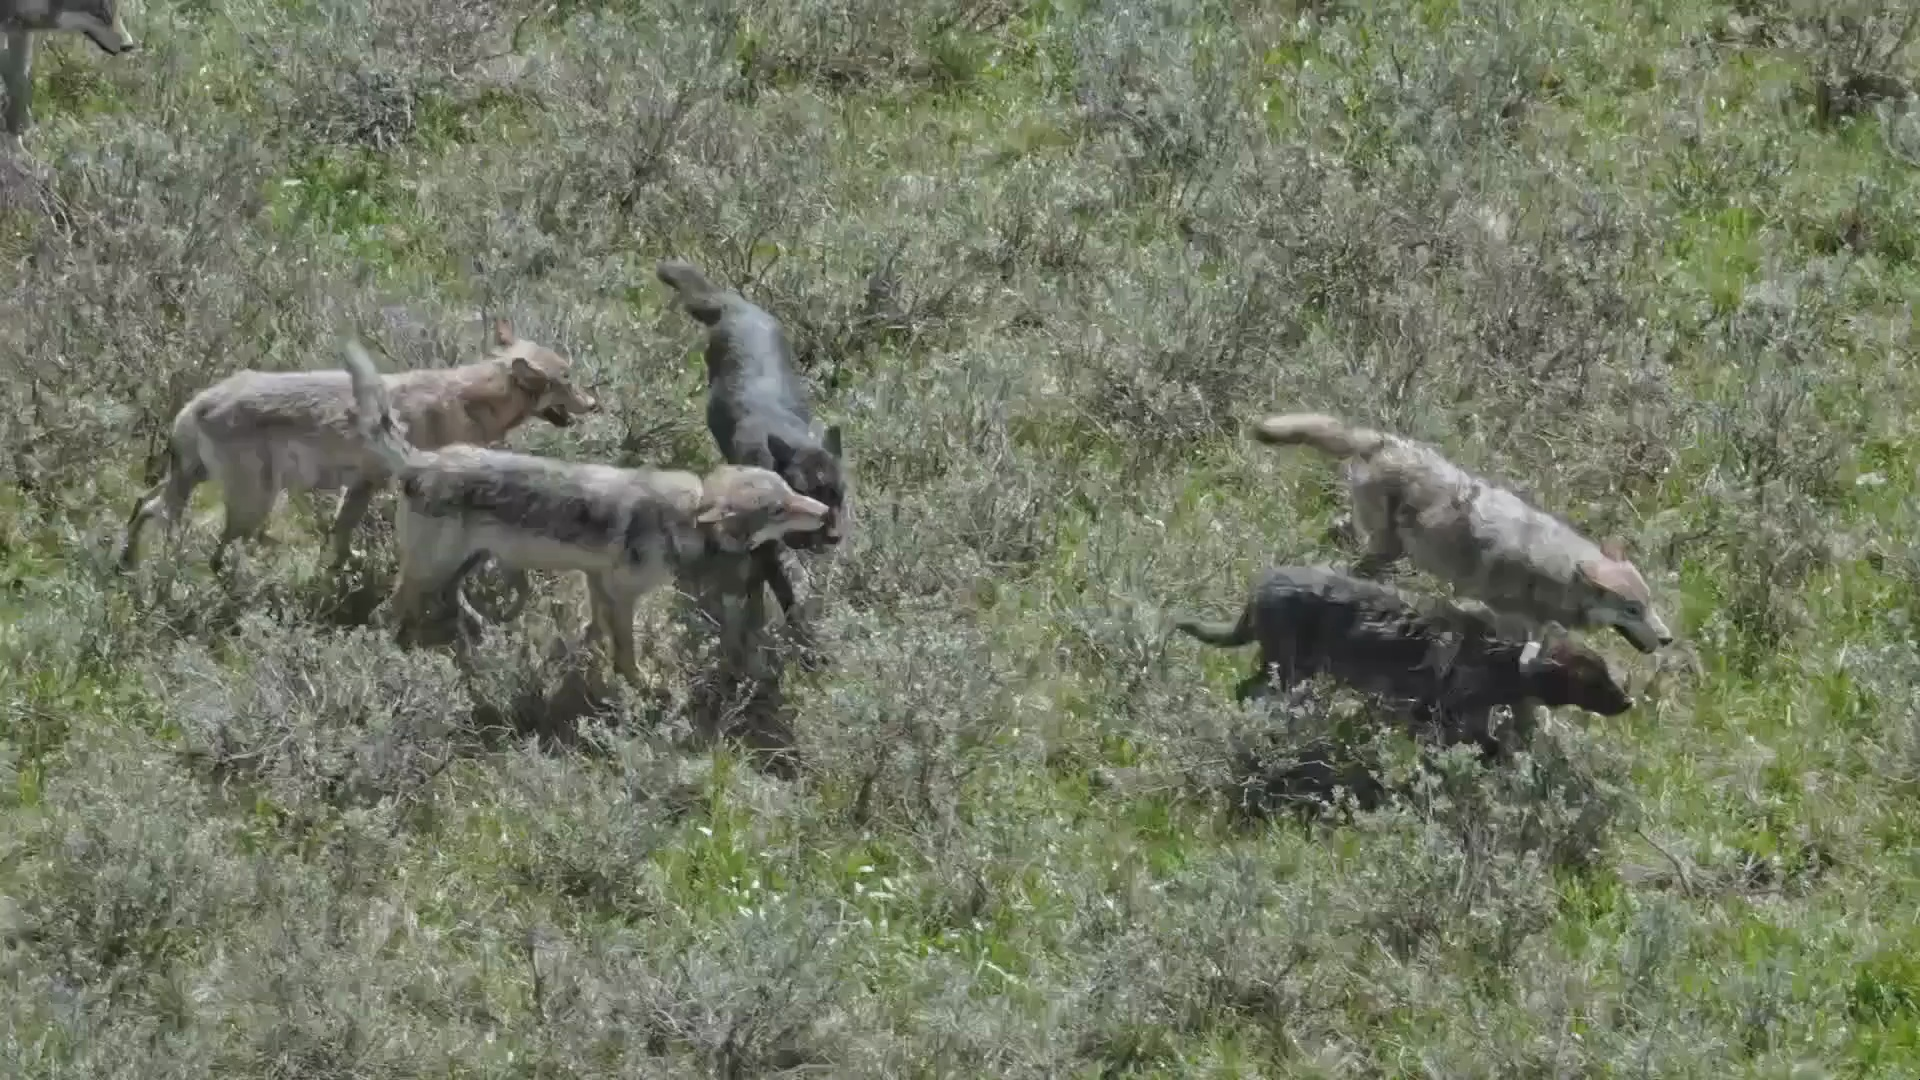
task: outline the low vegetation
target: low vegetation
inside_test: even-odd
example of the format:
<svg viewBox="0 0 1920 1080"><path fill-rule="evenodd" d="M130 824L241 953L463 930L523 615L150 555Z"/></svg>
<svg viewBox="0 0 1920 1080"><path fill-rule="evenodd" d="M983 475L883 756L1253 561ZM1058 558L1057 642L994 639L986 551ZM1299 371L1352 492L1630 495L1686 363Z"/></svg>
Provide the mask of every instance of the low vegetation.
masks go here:
<svg viewBox="0 0 1920 1080"><path fill-rule="evenodd" d="M40 52L30 158L0 163L0 1071L18 1077L717 1076L1910 1076L1920 1073L1920 653L1919 372L1913 317L1920 276L1920 29L1897 0L1382 0L556 1L147 0L127 13L143 51L115 62L59 39ZM607 409L566 432L529 424L514 446L616 464L713 465L696 331L651 274L663 256L689 257L785 319L824 415L845 426L856 519L843 550L805 564L828 664L788 675L777 723L717 741L686 706L705 640L663 595L641 617L659 694L609 689L566 648L585 616L579 581L549 576L523 619L489 634L479 677L364 624L392 572L384 524L349 581L324 572L326 498L292 500L231 583L209 573L211 486L182 550L118 577L111 555L175 408L227 371L336 364L338 334L358 332L391 369L473 358L494 315L572 356ZM1639 707L1612 720L1565 713L1511 766L1421 747L1341 693L1243 711L1230 696L1250 657L1204 649L1170 631L1175 613L1226 617L1265 564L1349 559L1328 531L1345 498L1324 459L1252 445L1242 426L1275 407L1327 410L1423 438L1631 549L1682 641L1654 658L1588 634L1633 684Z"/></svg>

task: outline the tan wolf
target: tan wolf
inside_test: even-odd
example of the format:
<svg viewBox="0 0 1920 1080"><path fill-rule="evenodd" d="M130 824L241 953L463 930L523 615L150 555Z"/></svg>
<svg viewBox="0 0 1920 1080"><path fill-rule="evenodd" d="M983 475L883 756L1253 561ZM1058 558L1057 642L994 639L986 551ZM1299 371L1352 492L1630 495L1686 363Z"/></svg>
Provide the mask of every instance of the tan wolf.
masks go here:
<svg viewBox="0 0 1920 1080"><path fill-rule="evenodd" d="M7 98L4 116L4 132L17 142L30 123L33 34L66 31L83 34L103 52L114 57L136 49L136 43L121 22L115 0L0 0L0 29L5 31L5 52L0 57L0 82Z"/></svg>
<svg viewBox="0 0 1920 1080"><path fill-rule="evenodd" d="M738 564L758 545L825 528L832 512L825 504L795 492L777 473L759 467L721 466L704 477L682 471L615 468L462 445L427 452L409 445L393 418L386 384L359 344L348 342L345 357L355 396L355 425L400 485L400 509L395 526L399 576L391 601L404 639L430 599L452 597L465 627L477 632L481 620L460 595L460 577L489 555L511 571L580 571L587 575L593 620L590 629L610 639L615 670L630 680L638 681L633 630L634 609L639 597L676 579L698 577L715 560Z"/></svg>
<svg viewBox="0 0 1920 1080"><path fill-rule="evenodd" d="M1272 415L1254 425L1254 438L1266 444L1306 444L1345 462L1355 520L1364 536L1367 553L1354 566L1355 575L1376 578L1402 557L1502 613L1563 627L1612 626L1638 650L1649 653L1672 642L1672 635L1656 611L1647 582L1617 544L1597 545L1562 520L1527 503L1517 495L1459 468L1433 448L1389 433L1348 425L1326 414Z"/></svg>
<svg viewBox="0 0 1920 1080"><path fill-rule="evenodd" d="M179 528L194 488L209 478L222 485L226 526L210 563L219 572L230 544L259 535L282 490L347 489L331 530L336 567L351 556L351 536L388 474L374 448L358 433L353 422L354 394L348 375L337 369L299 372L240 371L201 391L173 419L165 476L141 496L130 518L119 562L124 569L135 565L139 535L150 518L165 517L171 535ZM577 414L598 411L598 401L571 384L571 361L543 345L515 337L511 324L502 318L493 325L494 348L486 359L459 367L412 371L382 377L396 417L413 446L430 449L457 443L483 445L499 441L533 415L566 428Z"/></svg>

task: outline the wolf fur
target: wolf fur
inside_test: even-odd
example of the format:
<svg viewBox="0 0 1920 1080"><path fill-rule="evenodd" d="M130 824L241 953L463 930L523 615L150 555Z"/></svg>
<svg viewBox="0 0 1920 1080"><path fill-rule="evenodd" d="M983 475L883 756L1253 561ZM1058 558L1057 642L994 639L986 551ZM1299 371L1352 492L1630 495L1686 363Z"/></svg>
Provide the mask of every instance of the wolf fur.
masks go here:
<svg viewBox="0 0 1920 1080"><path fill-rule="evenodd" d="M135 565L139 535L152 518L163 517L175 532L197 484L212 478L224 489L225 529L211 561L218 571L232 542L259 534L282 491L347 488L331 531L336 566L350 557L352 536L378 489L390 479L379 456L354 428L354 392L345 372L325 370L301 372L240 371L198 393L174 417L164 477L140 497L129 519L120 561L124 569ZM491 354L479 362L447 369L422 370L381 377L408 443L424 450L460 443L482 445L499 441L533 415L562 428L571 425L575 414L596 412L599 402L570 383L571 361L550 349L516 336L507 320L495 321Z"/></svg>
<svg viewBox="0 0 1920 1080"><path fill-rule="evenodd" d="M690 472L615 468L462 445L424 451L411 445L396 422L386 384L358 343L347 344L345 365L353 383L355 428L389 473L397 477L401 501L395 533L400 574L391 600L404 638L427 601L453 593L467 626L477 629L478 618L458 594L458 580L487 553L511 570L582 571L587 577L593 617L591 629L611 640L614 667L628 679L638 680L633 633L634 607L640 597L715 558L741 557L758 545L824 526L829 512L824 504L795 492L773 471L724 465L703 478Z"/></svg>
<svg viewBox="0 0 1920 1080"><path fill-rule="evenodd" d="M1444 730L1474 739L1487 753L1500 753L1489 728L1492 707L1505 705L1518 711L1532 700L1553 707L1572 705L1607 717L1627 711L1634 704L1597 653L1561 634L1543 644L1501 635L1491 614L1439 600L1423 611L1392 588L1323 567L1289 566L1271 568L1254 581L1238 621L1228 624L1179 618L1174 627L1211 646L1230 648L1258 643L1259 657L1254 673L1236 688L1239 700L1257 696L1275 682L1284 690L1321 673L1365 692L1413 703L1417 711L1439 721Z"/></svg>
<svg viewBox="0 0 1920 1080"><path fill-rule="evenodd" d="M137 45L122 23L115 0L0 0L0 28L5 34L5 52L0 57L0 85L5 93L4 132L17 142L31 122L31 68L35 33L68 32L80 33L106 54L114 57L135 50Z"/></svg>
<svg viewBox="0 0 1920 1080"><path fill-rule="evenodd" d="M1353 501L1353 516L1363 535L1367 552L1354 568L1361 577L1378 577L1402 556L1494 609L1532 621L1571 627L1611 626L1644 654L1672 643L1672 634L1656 611L1647 581L1615 544L1597 545L1563 520L1533 506L1515 494L1457 467L1433 448L1380 431L1348 425L1331 416L1305 413L1267 417L1253 428L1256 440L1273 445L1306 445L1344 461Z"/></svg>
<svg viewBox="0 0 1920 1080"><path fill-rule="evenodd" d="M700 270L682 259L668 259L657 264L657 277L676 291L689 315L708 328L705 356L708 379L707 422L725 461L731 464L756 466L778 472L792 488L829 506L832 517L823 531L788 538L787 547L812 548L840 543L845 519L847 480L838 425L817 432L804 384L794 370L790 345L779 320L735 291L715 286ZM794 589L782 565L778 546L768 545L754 551L754 574L748 585L750 602L758 607L762 582L772 588L784 615L791 617L795 601Z"/></svg>

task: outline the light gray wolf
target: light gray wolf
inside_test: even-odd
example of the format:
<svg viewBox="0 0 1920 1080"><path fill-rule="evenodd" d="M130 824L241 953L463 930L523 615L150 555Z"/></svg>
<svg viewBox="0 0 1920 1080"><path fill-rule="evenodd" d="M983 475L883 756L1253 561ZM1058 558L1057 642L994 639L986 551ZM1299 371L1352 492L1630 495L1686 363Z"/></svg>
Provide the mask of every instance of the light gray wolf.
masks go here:
<svg viewBox="0 0 1920 1080"><path fill-rule="evenodd" d="M687 471L620 469L463 445L423 451L409 444L395 419L385 383L360 345L348 342L345 364L355 393L354 423L365 444L374 448L388 472L398 478L401 505L395 526L399 573L392 600L404 639L428 600L454 595L463 624L477 632L480 620L458 595L458 579L488 554L511 570L582 571L587 577L593 617L591 629L612 642L614 667L625 677L638 682L633 631L634 606L641 596L678 578L697 574L708 559L740 559L756 546L825 527L830 511L824 504L793 491L777 473L755 467L721 466L703 478Z"/></svg>
<svg viewBox="0 0 1920 1080"><path fill-rule="evenodd" d="M0 58L0 80L7 98L4 120L5 133L17 142L30 123L33 34L65 31L81 33L107 55L118 56L137 49L136 42L123 26L115 0L0 0L0 29L5 31L5 53Z"/></svg>
<svg viewBox="0 0 1920 1080"><path fill-rule="evenodd" d="M1436 599L1425 611L1391 588L1316 565L1269 568L1254 581L1237 622L1219 624L1179 618L1174 628L1207 644L1228 649L1258 642L1260 655L1254 673L1237 687L1237 699L1253 698L1275 684L1283 691L1321 673L1364 692L1413 704L1419 714L1479 743L1485 756L1501 755L1488 721L1492 707L1509 706L1518 717L1532 700L1553 707L1572 705L1607 717L1625 712L1634 704L1598 654L1560 633L1544 643L1502 636L1492 613Z"/></svg>
<svg viewBox="0 0 1920 1080"><path fill-rule="evenodd" d="M336 566L350 558L352 536L378 489L390 479L378 455L357 432L353 419L354 393L347 374L336 369L299 372L240 371L201 391L177 412L168 443L168 464L161 480L141 495L129 520L119 562L124 569L135 565L140 531L156 515L167 520L170 536L178 530L194 488L209 478L222 485L226 525L211 564L219 572L230 544L259 535L282 490L346 489L331 532ZM451 368L410 371L382 377L397 419L411 445L427 450L458 443L481 445L498 442L533 415L564 429L576 415L597 411L600 403L571 383L571 361L545 346L516 337L508 321L495 321L491 354L478 362Z"/></svg>
<svg viewBox="0 0 1920 1080"><path fill-rule="evenodd" d="M836 544L842 539L847 489L840 430L836 424L817 431L804 384L795 372L790 344L778 319L734 290L719 288L689 262L669 258L656 265L657 277L676 291L689 315L709 329L704 355L708 378L707 424L726 463L755 466L778 472L795 491L825 503L833 513L826 530L787 538L787 547L812 548ZM754 577L748 582L749 599L757 611L762 583L771 586L784 615L792 617L796 594L780 560L779 546L767 545L755 552Z"/></svg>
<svg viewBox="0 0 1920 1080"><path fill-rule="evenodd" d="M1672 634L1656 611L1648 584L1616 543L1599 546L1561 519L1531 505L1517 495L1457 467L1431 447L1387 433L1349 425L1323 414L1273 415L1255 424L1253 437L1266 444L1305 444L1344 461L1353 501L1353 517L1364 537L1366 552L1353 569L1360 577L1378 577L1402 557L1499 612L1565 628L1611 626L1645 654L1672 643Z"/></svg>

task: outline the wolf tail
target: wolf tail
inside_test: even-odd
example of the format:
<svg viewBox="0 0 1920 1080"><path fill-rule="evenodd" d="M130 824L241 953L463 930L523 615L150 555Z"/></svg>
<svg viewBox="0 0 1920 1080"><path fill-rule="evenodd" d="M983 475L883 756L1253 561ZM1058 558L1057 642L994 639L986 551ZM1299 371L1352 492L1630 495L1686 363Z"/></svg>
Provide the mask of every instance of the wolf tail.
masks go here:
<svg viewBox="0 0 1920 1080"><path fill-rule="evenodd" d="M137 544L141 532L151 518L158 516L177 523L185 512L194 489L209 478L210 470L206 460L204 437L193 407L187 407L178 414L165 446L165 464L161 478L140 496L126 522L126 536L119 554L119 567L130 570L137 560Z"/></svg>
<svg viewBox="0 0 1920 1080"><path fill-rule="evenodd" d="M676 290L689 314L704 325L712 326L718 323L725 310L725 292L718 288L699 270L689 262L679 259L665 259L656 266L656 273L660 280Z"/></svg>
<svg viewBox="0 0 1920 1080"><path fill-rule="evenodd" d="M350 376L355 400L354 421L357 432L373 446L386 466L396 474L414 461L418 453L396 428L393 419L390 400L385 383L371 359L357 340L348 339L345 346L345 367Z"/></svg>
<svg viewBox="0 0 1920 1080"><path fill-rule="evenodd" d="M1244 646L1254 640L1252 619L1246 614L1236 623L1212 623L1189 619L1180 619L1173 624L1176 629L1207 644L1218 647L1229 648Z"/></svg>
<svg viewBox="0 0 1920 1080"><path fill-rule="evenodd" d="M1349 426L1336 418L1323 414L1299 413L1269 416L1255 424L1252 431L1253 437L1260 442L1273 445L1291 445L1304 444L1341 459L1369 456L1388 443L1390 437L1382 432L1366 428Z"/></svg>

